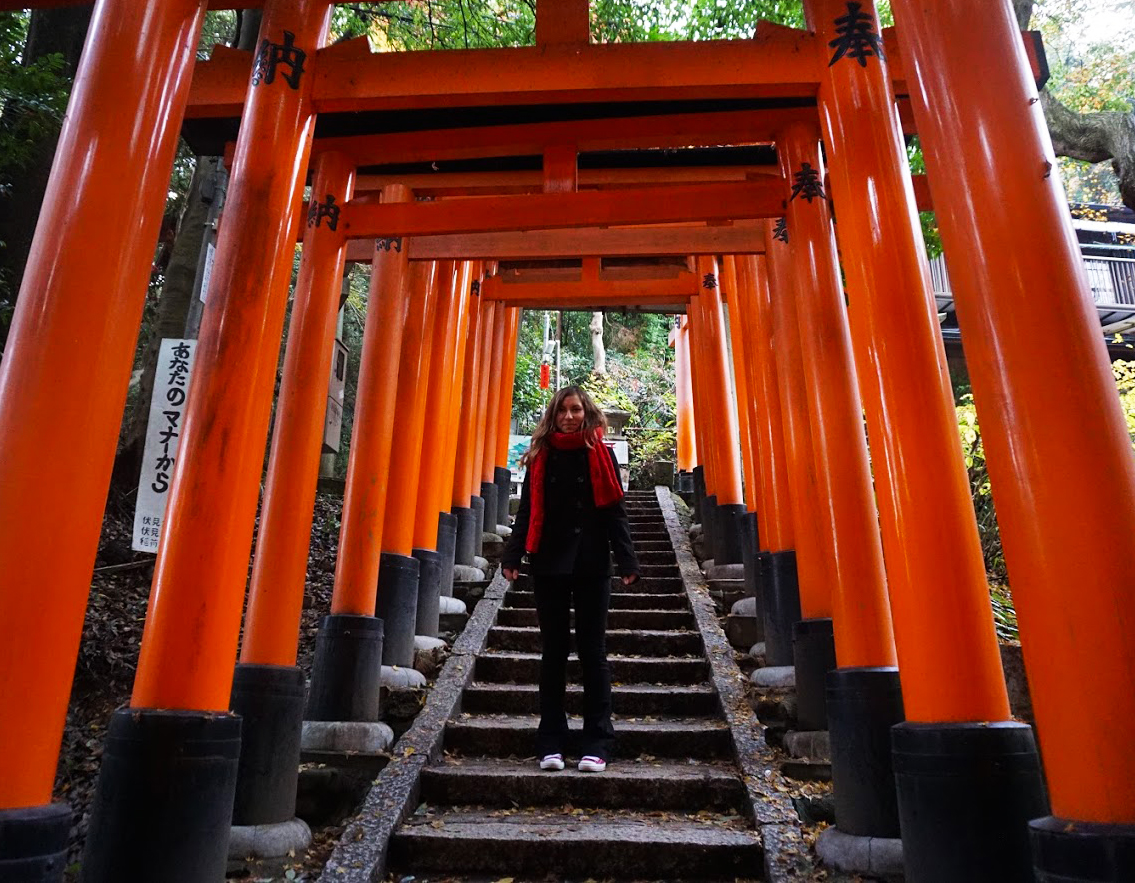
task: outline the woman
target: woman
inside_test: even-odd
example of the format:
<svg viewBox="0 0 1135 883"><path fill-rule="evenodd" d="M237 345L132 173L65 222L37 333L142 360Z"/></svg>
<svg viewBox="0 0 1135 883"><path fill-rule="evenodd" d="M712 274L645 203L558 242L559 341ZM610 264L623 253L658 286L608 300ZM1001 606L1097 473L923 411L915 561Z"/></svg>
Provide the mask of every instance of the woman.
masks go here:
<svg viewBox="0 0 1135 883"><path fill-rule="evenodd" d="M573 385L556 392L534 433L531 446L520 462L527 468L518 514L501 561L506 579L516 580L522 555L528 553L543 647L540 680L540 720L536 744L541 770L562 770L568 731L565 703L570 611L574 602L576 649L581 664L584 695L581 771L603 772L615 740L611 719L610 676L605 643L607 614L611 587L610 564L612 553L625 586L638 580L639 567L630 536L618 466L613 450L602 442L607 420L584 390Z"/></svg>

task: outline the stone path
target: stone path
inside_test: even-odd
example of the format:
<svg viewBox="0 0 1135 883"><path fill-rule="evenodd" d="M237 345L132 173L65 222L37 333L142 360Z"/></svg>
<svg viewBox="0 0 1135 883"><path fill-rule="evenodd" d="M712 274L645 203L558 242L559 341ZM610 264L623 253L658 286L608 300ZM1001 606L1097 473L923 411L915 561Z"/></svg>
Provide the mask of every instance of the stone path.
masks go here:
<svg viewBox="0 0 1135 883"><path fill-rule="evenodd" d="M745 788L732 759L732 744L709 673L709 667L657 500L653 492L633 495L627 504L644 578L629 588L614 579L608 637L619 753L604 774L579 773L574 767L578 752L568 752L569 768L557 773L538 771L532 751L537 721L537 682L540 645L533 594L525 577L507 592L484 651L476 657L473 683L465 689L460 715L445 726L443 761L422 771L420 807L391 839L389 863L394 880L426 874L470 873L509 876L604 878L628 876L671 880L760 876L763 860L762 840L744 816ZM579 714L583 692L576 686L568 694L569 714ZM578 680L578 666L573 655L568 678Z"/></svg>
<svg viewBox="0 0 1135 883"><path fill-rule="evenodd" d="M631 493L628 499L632 533L644 575L633 587L613 580L608 636L618 747L606 773L578 773L578 751L569 751L566 771L540 772L534 756L540 643L533 594L526 576L510 587L499 575L486 590L413 728L393 747L394 761L384 770L324 870L321 881L389 880L398 883L475 883L547 881L811 880L812 876L795 813L776 774L774 760L748 703L744 684L667 491ZM569 686L568 701L574 731L580 728L581 689ZM569 662L569 682L580 677L574 655Z"/></svg>

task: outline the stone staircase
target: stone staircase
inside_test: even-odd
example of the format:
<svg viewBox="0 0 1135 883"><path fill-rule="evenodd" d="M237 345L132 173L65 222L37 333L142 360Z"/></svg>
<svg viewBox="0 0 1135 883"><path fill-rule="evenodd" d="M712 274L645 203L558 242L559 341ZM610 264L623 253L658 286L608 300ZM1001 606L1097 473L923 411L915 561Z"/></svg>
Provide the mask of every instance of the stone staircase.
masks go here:
<svg viewBox="0 0 1135 883"><path fill-rule="evenodd" d="M415 808L390 837L386 867L392 881L565 880L714 880L763 879L765 860L761 834L754 827L742 777L705 649L655 492L631 492L627 503L644 579L628 588L613 580L608 638L618 745L616 756L604 774L580 773L573 767L579 753L569 751L566 771L540 772L532 755L537 721L537 687L540 645L533 594L526 576L506 591L482 649L471 657L472 674L443 730L440 752L421 768ZM580 688L568 686L568 714L578 714L583 700ZM574 656L569 663L569 683L580 676Z"/></svg>

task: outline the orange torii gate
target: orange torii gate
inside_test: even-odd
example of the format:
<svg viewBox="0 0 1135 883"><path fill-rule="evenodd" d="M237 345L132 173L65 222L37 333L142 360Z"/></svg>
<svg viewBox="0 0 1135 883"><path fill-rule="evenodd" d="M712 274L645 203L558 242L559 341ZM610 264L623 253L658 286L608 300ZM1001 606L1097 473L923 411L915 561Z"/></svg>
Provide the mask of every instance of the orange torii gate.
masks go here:
<svg viewBox="0 0 1135 883"><path fill-rule="evenodd" d="M858 395L868 415L906 720L893 734L906 862L914 879L1021 879L1030 863L1024 821L1045 814L1031 732L1009 722L949 404L942 351L928 294L900 138L912 119L922 140L965 333L1020 617L1054 816L1032 823L1038 867L1068 877L1068 850L1113 863L1115 880L1129 874L1135 793L1132 623L1124 558L1135 534L1135 469L1068 223L1027 60L1035 44L1021 42L1007 2L893 0L899 30L881 33L869 3L808 2L809 32L763 25L751 41L589 46L585 3L539 4L536 48L373 56L358 42L327 46L327 0L267 0L261 34L265 55L224 51L192 70L205 0L160 0L140 15L128 0L99 0L0 374L0 561L0 619L8 634L0 654L0 815L47 843L37 855L0 853L51 880L70 824L66 809L51 803L51 783L150 254L183 108L193 120L240 119L230 196L213 279L221 295L207 305L182 441L156 572L131 710L113 717L84 869L90 880L128 878L136 866L169 868L168 880L218 877L232 808L240 722L227 713L252 527L297 215L317 116L448 112L448 108L555 108L587 103L751 102L780 146L787 180L640 186L627 191L489 195L470 201L368 203L345 196L338 222L352 237L417 237L784 216L789 244L767 238L772 324L791 357L775 364L787 424L802 443L786 458L818 479L792 495L794 525L801 505L829 507L817 548L807 557L799 528L794 550L820 567L814 620L835 613L836 693L846 700L894 682L879 585L863 590L831 544L863 516L865 449L846 422ZM412 304L407 253L385 253L372 299L396 330ZM373 624L376 547L370 539L335 610ZM840 409L832 418L808 355L832 339L835 335ZM830 195L839 210L852 328L844 321L825 202ZM381 483L391 467L391 401L380 400L372 464ZM176 763L207 744L227 758L209 778ZM161 801L153 769L194 790L177 807ZM1056 431L1046 416L1052 389L1066 393L1070 419ZM94 369L76 373L69 351L80 340L100 354ZM390 344L386 369L396 370L402 345L391 326L375 325ZM34 507L60 514L50 537L26 516ZM983 782L984 762L1017 764L1010 778ZM826 193L817 145L821 132L833 167ZM787 120L774 117L795 102L816 116ZM1014 311L1014 292L1027 289L1034 311ZM170 826L189 809L199 824L192 832ZM77 433L90 447L83 459L66 448ZM835 320L815 310L812 297L836 304ZM959 801L977 791L978 818ZM47 480L34 467L47 459L54 469ZM142 830L147 855L127 835ZM472 311L492 327L492 308ZM1074 582L1077 605L1062 601ZM940 784L945 769L961 786ZM996 199L978 196L996 181ZM384 488L367 505L387 504Z"/></svg>

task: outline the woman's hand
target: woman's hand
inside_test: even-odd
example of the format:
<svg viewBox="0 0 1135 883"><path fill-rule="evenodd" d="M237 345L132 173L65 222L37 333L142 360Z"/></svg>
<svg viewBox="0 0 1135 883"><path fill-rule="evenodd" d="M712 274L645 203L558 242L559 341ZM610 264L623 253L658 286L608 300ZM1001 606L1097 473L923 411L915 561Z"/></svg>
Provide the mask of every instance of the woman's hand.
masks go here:
<svg viewBox="0 0 1135 883"><path fill-rule="evenodd" d="M502 570L505 578L511 582L515 581L518 578L519 574L518 568L512 568L504 567Z"/></svg>
<svg viewBox="0 0 1135 883"><path fill-rule="evenodd" d="M629 575L623 575L621 578L622 582L626 587L638 581L640 576L637 574L631 574Z"/></svg>

